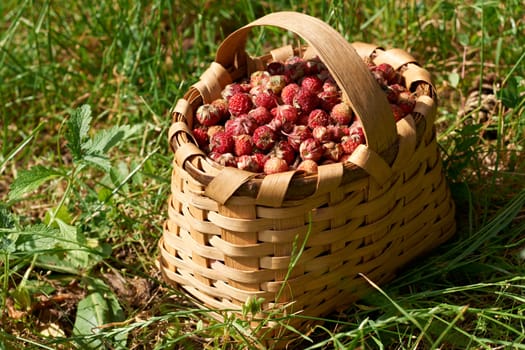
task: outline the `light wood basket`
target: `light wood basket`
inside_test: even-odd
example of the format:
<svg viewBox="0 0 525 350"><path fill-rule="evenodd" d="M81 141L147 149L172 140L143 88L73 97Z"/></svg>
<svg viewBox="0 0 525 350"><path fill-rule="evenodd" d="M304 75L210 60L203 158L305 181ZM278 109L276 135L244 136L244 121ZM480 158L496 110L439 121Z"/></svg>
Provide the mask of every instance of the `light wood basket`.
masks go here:
<svg viewBox="0 0 525 350"><path fill-rule="evenodd" d="M313 17L293 12L277 12L258 19L229 35L219 47L216 59L173 109L169 140L174 156L171 190L163 236L159 243L159 266L165 280L180 287L210 308L225 310L239 310L248 300L264 298L262 314L282 307L283 313L297 313L310 316L323 316L355 301L371 288L360 273L379 284L392 280L399 268L450 238L455 231L454 206L443 171L433 124L436 112L436 96L428 71L419 66L411 55L399 49L384 50L371 44L359 43L350 44L329 25ZM224 86L263 68L270 61L284 59L293 55L317 56L324 62L363 124L366 140L352 155L349 162L319 166L319 174L312 175L291 171L266 176L219 165L207 157L196 145L191 132L194 114L198 106L218 98ZM418 94L414 113L395 123L385 95L363 62L365 56L377 64L386 62L402 73L406 86ZM245 50L247 36L253 26L273 26L296 33L307 45L297 47L283 46L259 57L251 57ZM289 271L291 259L303 247L294 269Z"/></svg>

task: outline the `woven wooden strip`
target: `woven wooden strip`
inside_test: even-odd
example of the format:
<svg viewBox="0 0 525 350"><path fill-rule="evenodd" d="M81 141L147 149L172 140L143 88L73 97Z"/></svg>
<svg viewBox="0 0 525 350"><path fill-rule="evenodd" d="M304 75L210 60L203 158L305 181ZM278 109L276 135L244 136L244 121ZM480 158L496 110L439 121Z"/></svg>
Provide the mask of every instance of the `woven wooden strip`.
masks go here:
<svg viewBox="0 0 525 350"><path fill-rule="evenodd" d="M396 71L401 67L410 63L415 63L416 59L411 55L405 51L400 49L395 48L384 51L382 50L377 50L374 59L374 63L378 65L382 63L387 63L391 65ZM407 85L410 86L410 84Z"/></svg>
<svg viewBox="0 0 525 350"><path fill-rule="evenodd" d="M317 177L318 179L317 184L317 188L315 194L316 195L323 193L331 192L337 190L341 182L343 174L343 164L339 162L339 163L330 164L318 167L318 173Z"/></svg>
<svg viewBox="0 0 525 350"><path fill-rule="evenodd" d="M269 243L261 243L243 244L235 245L231 243L214 236L210 241L210 244L219 251L228 256L235 257L251 257L253 258L262 257L273 253L273 245Z"/></svg>
<svg viewBox="0 0 525 350"><path fill-rule="evenodd" d="M364 145L359 145L355 150L349 157L348 161L358 166L367 171L368 174L379 184L384 184L392 176L392 172L389 165L381 158L378 154L368 147Z"/></svg>
<svg viewBox="0 0 525 350"><path fill-rule="evenodd" d="M273 59L271 60L284 62L286 59L294 55L295 54L294 49L292 45L286 45L275 49L274 49L270 51L272 58Z"/></svg>
<svg viewBox="0 0 525 350"><path fill-rule="evenodd" d="M233 194L238 188L241 185L256 175L255 173L250 172L231 167L224 167L220 173L210 182L206 188L205 193L206 196L215 200L220 204L224 204Z"/></svg>
<svg viewBox="0 0 525 350"><path fill-rule="evenodd" d="M295 171L286 171L288 172L283 172L269 175L265 176L263 180L256 199L256 204L259 205L273 207L281 207L287 189L293 176L295 175Z"/></svg>

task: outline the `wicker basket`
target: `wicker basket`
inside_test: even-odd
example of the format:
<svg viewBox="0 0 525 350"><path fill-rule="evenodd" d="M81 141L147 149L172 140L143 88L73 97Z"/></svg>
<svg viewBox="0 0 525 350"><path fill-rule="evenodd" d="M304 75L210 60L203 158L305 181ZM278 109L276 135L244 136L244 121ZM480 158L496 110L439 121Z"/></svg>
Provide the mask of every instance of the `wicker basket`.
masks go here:
<svg viewBox="0 0 525 350"><path fill-rule="evenodd" d="M401 266L451 237L455 231L454 206L442 169L433 124L436 112L435 93L428 72L417 64L412 56L399 49L383 50L373 45L361 43L350 44L327 24L309 16L293 12L278 12L263 17L229 35L218 49L215 61L175 106L169 136L174 158L168 216L159 245L160 251L159 265L165 280L178 285L211 308L237 310L251 298L264 298L263 313L286 305L285 312L321 316L353 302L369 290L369 285L359 274L363 274L378 284L390 280ZM367 142L355 151L348 162L319 166L318 174L312 175L291 171L266 176L216 164L197 147L191 132L194 111L201 105L217 98L225 85L264 68L267 62L292 55L318 56L329 69L347 99L362 122ZM414 113L395 123L387 99L363 62L363 57L371 57L376 64L386 62L402 73L407 86L418 95ZM245 51L247 36L253 26L273 26L294 32L308 44L298 47L287 46L276 49L261 57L250 57ZM304 247L293 269L289 271L290 262L300 247Z"/></svg>

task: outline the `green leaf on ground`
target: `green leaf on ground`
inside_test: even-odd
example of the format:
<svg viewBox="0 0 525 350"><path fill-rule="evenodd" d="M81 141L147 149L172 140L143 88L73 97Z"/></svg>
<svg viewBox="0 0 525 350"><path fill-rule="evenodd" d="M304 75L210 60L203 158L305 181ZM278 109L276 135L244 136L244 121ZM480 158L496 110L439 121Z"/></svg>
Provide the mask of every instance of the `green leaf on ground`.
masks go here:
<svg viewBox="0 0 525 350"><path fill-rule="evenodd" d="M80 160L82 157L82 145L86 136L87 136L92 118L91 113L91 107L88 105L83 105L75 110L71 116L67 123L67 131L65 137L68 142L68 146L75 160Z"/></svg>
<svg viewBox="0 0 525 350"><path fill-rule="evenodd" d="M59 177L64 176L64 174L57 170L38 165L26 170L22 170L12 184L10 189L9 196L10 200L18 199L25 194L30 192L36 189L44 183L52 179Z"/></svg>
<svg viewBox="0 0 525 350"><path fill-rule="evenodd" d="M124 349L126 345L127 332L118 333L111 338L101 334L102 326L114 322L119 322L124 320L125 316L116 296L106 284L102 281L97 279L92 279L88 287L92 292L79 302L73 332L73 334L83 336L78 340L83 348L102 348L107 342L111 343L110 348L115 349Z"/></svg>

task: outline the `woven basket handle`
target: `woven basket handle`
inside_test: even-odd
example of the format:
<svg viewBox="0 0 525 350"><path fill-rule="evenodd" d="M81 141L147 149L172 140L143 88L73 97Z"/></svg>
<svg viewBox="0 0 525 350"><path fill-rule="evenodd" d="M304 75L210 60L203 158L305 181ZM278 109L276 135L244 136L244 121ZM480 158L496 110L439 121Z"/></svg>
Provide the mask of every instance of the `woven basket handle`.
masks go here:
<svg viewBox="0 0 525 350"><path fill-rule="evenodd" d="M216 62L227 68L246 61L245 47L248 33L252 27L261 26L273 26L288 30L298 35L317 51L319 57L324 63L341 89L343 96L351 105L354 111L362 121L368 148L380 154L396 143L397 137L395 124L391 109L384 93L371 74L362 59L355 50L337 31L321 20L301 13L284 11L270 14L260 18L230 34L222 43L218 49L216 56Z"/></svg>

